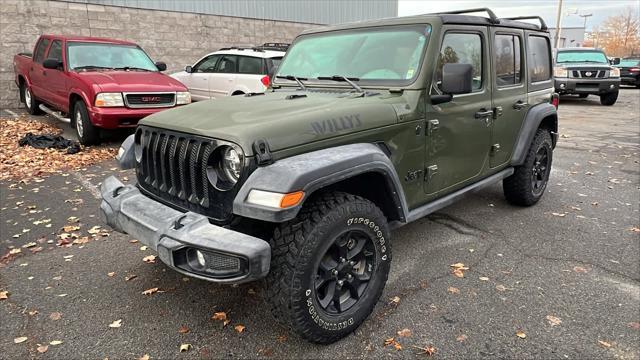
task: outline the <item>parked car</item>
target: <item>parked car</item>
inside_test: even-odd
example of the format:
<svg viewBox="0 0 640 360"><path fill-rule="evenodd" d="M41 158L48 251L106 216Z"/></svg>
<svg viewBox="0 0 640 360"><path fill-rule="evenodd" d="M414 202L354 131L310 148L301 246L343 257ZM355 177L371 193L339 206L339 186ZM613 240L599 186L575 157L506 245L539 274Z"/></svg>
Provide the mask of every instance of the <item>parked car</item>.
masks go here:
<svg viewBox="0 0 640 360"><path fill-rule="evenodd" d="M614 66L620 69L621 84L628 85L633 85L637 88L640 88L640 57L629 57L621 59L619 63Z"/></svg>
<svg viewBox="0 0 640 360"><path fill-rule="evenodd" d="M135 127L141 118L165 109L190 103L190 95L185 86L168 76L161 73L167 66L161 62L155 62L138 46L131 42L102 38L50 35L42 35L36 43L33 54L23 53L16 55L13 62L16 82L20 90L20 99L30 114L37 114L43 111L71 124L75 128L80 142L86 145L99 142L100 129L130 128Z"/></svg>
<svg viewBox="0 0 640 360"><path fill-rule="evenodd" d="M582 98L586 98L591 94L599 96L601 104L610 106L615 104L618 97L620 81L620 70L611 65L605 53L601 50L593 48L561 48L556 51L554 72L555 82L555 89L560 95L571 94L577 94Z"/></svg>
<svg viewBox="0 0 640 360"><path fill-rule="evenodd" d="M223 48L205 56L192 65L186 66L184 71L172 74L171 76L186 85L190 92L194 101L220 98L220 97L264 92L270 86L270 76L278 65L285 54L288 44L276 43L268 43L258 47L233 47Z"/></svg>
<svg viewBox="0 0 640 360"><path fill-rule="evenodd" d="M385 19L307 30L297 37L279 67L270 90L263 94L202 102L146 117L120 148L118 159L123 169L135 168L138 185L125 185L113 176L102 181L102 217L116 231L128 233L157 252L160 260L182 274L209 281L230 284L266 279L263 293L276 319L310 342L331 343L353 332L369 316L381 295L391 269L393 229L420 219L487 185L502 181L505 197L512 205L533 206L543 197L551 171L553 153L558 137L558 95L554 93L551 45L546 25L540 17L501 19L487 8L488 18L455 12ZM517 20L536 18L540 25Z"/></svg>

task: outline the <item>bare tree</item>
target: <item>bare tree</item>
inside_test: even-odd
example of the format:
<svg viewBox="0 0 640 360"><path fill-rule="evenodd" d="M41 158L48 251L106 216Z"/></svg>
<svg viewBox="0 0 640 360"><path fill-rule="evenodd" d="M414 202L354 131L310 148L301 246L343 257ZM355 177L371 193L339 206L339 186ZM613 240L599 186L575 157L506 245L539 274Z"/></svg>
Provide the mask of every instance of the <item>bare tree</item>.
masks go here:
<svg viewBox="0 0 640 360"><path fill-rule="evenodd" d="M640 54L640 17L637 10L630 7L624 12L618 15L607 18L598 29L591 34L591 41L596 46L605 50L607 55L620 57L630 55L636 55Z"/></svg>

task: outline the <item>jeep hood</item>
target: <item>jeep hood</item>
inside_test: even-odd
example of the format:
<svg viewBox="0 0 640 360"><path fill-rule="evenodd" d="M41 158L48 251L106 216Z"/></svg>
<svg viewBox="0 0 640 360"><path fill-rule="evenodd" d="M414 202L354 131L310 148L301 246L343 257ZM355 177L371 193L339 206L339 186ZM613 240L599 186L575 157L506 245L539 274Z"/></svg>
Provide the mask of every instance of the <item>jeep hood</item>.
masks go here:
<svg viewBox="0 0 640 360"><path fill-rule="evenodd" d="M158 92L167 91L171 92L180 91L186 91L186 88L178 81L166 75L159 72L133 71L85 71L74 73L77 78L87 83L96 85L104 92Z"/></svg>
<svg viewBox="0 0 640 360"><path fill-rule="evenodd" d="M387 93L364 97L354 94L302 91L279 91L253 96L235 96L214 100L204 101L154 114L143 119L139 124L231 141L241 146L247 155L253 155L252 144L259 139L265 139L269 144L271 152L351 133L393 124L397 122L396 108L407 108L405 99L400 95Z"/></svg>

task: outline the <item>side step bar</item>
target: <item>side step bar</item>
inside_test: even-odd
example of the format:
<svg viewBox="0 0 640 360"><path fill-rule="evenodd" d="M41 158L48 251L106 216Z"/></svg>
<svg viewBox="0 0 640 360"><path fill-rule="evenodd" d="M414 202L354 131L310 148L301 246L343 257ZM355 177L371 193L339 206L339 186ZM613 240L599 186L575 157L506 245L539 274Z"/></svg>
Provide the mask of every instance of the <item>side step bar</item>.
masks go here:
<svg viewBox="0 0 640 360"><path fill-rule="evenodd" d="M395 221L390 224L390 228L394 229L424 217L445 207L452 204L464 196L479 190L484 187L495 183L513 174L515 169L510 167L479 181L436 200L428 203L409 212L406 223Z"/></svg>
<svg viewBox="0 0 640 360"><path fill-rule="evenodd" d="M54 111L45 106L44 104L39 104L39 109L48 114L63 122L68 123L70 123L70 118L63 117L61 112Z"/></svg>

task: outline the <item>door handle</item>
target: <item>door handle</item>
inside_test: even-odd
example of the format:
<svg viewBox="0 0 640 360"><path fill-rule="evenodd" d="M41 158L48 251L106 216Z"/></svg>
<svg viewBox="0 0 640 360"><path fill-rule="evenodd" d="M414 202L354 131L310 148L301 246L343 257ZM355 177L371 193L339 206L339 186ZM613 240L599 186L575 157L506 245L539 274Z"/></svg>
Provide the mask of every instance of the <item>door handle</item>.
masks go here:
<svg viewBox="0 0 640 360"><path fill-rule="evenodd" d="M518 100L517 102L513 104L513 108L516 110L521 110L529 105L528 103L521 101L523 100Z"/></svg>
<svg viewBox="0 0 640 360"><path fill-rule="evenodd" d="M492 116L494 112L491 110L481 109L481 110L475 113L475 118L478 119L483 119Z"/></svg>

